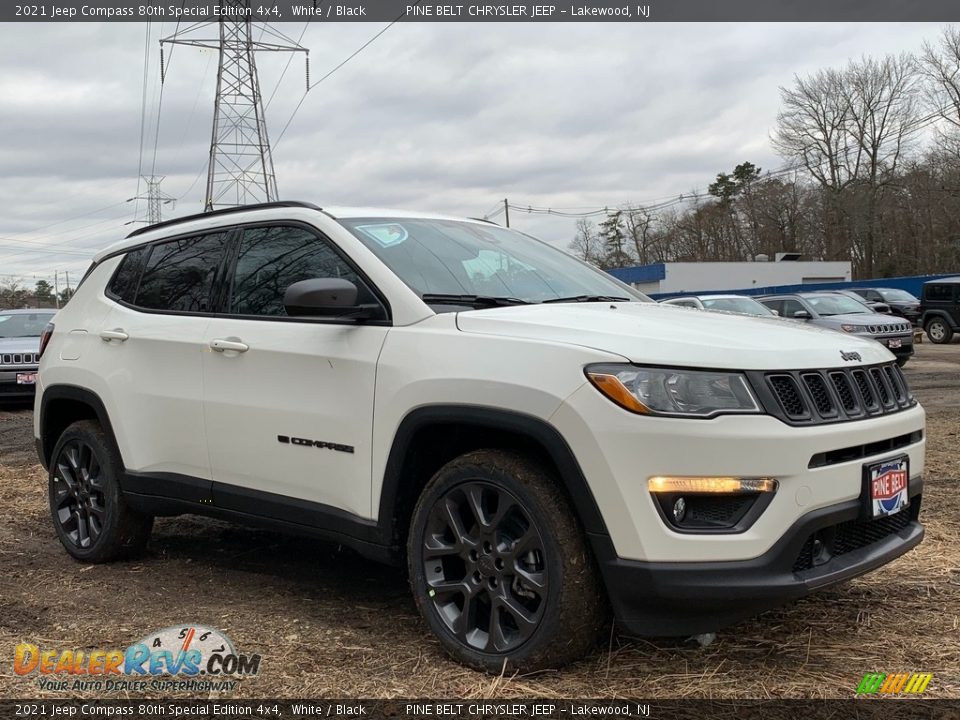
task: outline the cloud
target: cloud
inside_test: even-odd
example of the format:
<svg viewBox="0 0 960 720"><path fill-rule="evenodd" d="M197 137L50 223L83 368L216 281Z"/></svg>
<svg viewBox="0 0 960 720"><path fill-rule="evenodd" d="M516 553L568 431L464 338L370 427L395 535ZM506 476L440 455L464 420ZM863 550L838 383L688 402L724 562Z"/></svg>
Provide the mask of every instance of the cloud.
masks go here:
<svg viewBox="0 0 960 720"><path fill-rule="evenodd" d="M396 206L478 216L506 197L518 204L557 207L599 207L653 200L705 187L716 175L747 159L769 170L780 165L767 140L779 105L778 87L821 66L844 64L848 57L918 49L923 39L936 36L938 26L887 24L437 24L399 23L310 92L277 145L274 158L282 196L330 204ZM173 24L151 26L145 117L141 115L146 25L133 23L0 25L0 195L0 273L45 276L57 269L82 273L87 253L128 233L135 207L142 219L146 204L125 201L137 194L137 173L166 175L162 189L179 199L176 215L201 210L216 70L215 52L186 47L169 48L154 165L154 141L160 92L157 39L174 31ZM311 50L312 77L315 82L380 30L378 26L363 24L311 24L302 39ZM266 112L272 137L277 139L304 93L303 60L295 56ZM513 224L565 247L574 232L574 221L512 212ZM271 98L288 58L266 53L258 59L264 98ZM304 26L291 23L278 27L296 39Z"/></svg>

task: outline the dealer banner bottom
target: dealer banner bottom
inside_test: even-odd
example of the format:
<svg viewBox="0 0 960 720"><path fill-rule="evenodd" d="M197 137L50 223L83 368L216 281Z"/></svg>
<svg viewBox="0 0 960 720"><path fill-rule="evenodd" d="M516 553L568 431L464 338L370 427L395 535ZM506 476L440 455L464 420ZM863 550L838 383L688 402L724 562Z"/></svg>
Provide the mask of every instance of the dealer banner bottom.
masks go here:
<svg viewBox="0 0 960 720"><path fill-rule="evenodd" d="M99 719L130 718L137 720L155 718L188 718L192 720L233 720L239 718L306 720L316 718L396 718L400 720L458 720L462 718L532 718L541 719L632 718L667 720L704 719L741 720L745 718L769 720L805 720L809 718L908 719L954 720L960 716L960 700L859 698L848 700L649 700L522 700L229 700L0 700L0 718L33 718L40 720L55 718Z"/></svg>

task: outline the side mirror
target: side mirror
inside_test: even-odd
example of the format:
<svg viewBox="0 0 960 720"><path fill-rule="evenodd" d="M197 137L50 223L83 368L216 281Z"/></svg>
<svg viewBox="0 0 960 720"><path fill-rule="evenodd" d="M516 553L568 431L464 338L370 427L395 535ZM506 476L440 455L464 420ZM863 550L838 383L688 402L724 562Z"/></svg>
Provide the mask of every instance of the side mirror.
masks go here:
<svg viewBox="0 0 960 720"><path fill-rule="evenodd" d="M778 316L778 318L780 314L778 310L772 309L770 309L770 311L774 316Z"/></svg>
<svg viewBox="0 0 960 720"><path fill-rule="evenodd" d="M300 316L367 319L373 317L375 305L357 305L358 290L355 284L347 280L336 278L314 278L293 283L285 291L283 300L285 309L289 316Z"/></svg>
<svg viewBox="0 0 960 720"><path fill-rule="evenodd" d="M812 318L809 312L805 310L799 310L792 313L792 318L797 319L808 320Z"/></svg>

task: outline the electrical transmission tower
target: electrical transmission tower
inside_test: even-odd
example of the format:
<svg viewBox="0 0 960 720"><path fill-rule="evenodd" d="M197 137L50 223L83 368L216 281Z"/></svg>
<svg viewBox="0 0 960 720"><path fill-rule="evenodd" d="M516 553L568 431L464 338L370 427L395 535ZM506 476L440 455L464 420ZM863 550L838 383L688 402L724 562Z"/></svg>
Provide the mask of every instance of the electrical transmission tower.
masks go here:
<svg viewBox="0 0 960 720"><path fill-rule="evenodd" d="M182 45L213 49L220 53L204 210L277 200L277 186L255 57L258 51L305 53L307 82L309 88L309 51L268 24L257 24L259 39L253 40L254 25L251 19L250 0L219 0L221 20L199 22L161 41L161 67L163 67L163 44ZM218 38L193 37L197 29L218 27Z"/></svg>
<svg viewBox="0 0 960 720"><path fill-rule="evenodd" d="M131 199L138 200L147 200L147 217L146 222L151 225L162 221L162 206L167 205L174 206L176 202L175 198L167 194L160 189L160 184L165 177L149 176L144 176L143 179L146 184L146 194Z"/></svg>

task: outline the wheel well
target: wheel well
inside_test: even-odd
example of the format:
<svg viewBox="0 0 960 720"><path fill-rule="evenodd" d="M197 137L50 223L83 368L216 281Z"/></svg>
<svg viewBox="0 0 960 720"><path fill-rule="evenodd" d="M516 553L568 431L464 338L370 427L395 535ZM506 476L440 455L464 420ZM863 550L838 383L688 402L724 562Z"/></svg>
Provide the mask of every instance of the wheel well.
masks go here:
<svg viewBox="0 0 960 720"><path fill-rule="evenodd" d="M41 433L44 465L49 464L54 446L67 427L76 421L88 419L98 419L98 415L95 409L89 404L81 400L65 398L55 398L44 404L43 409Z"/></svg>
<svg viewBox="0 0 960 720"><path fill-rule="evenodd" d="M460 455L479 449L502 449L520 452L539 463L557 479L558 484L563 485L559 469L549 452L537 439L525 434L468 422L453 423L447 422L436 422L419 427L409 441L399 472L399 481L393 503L393 543L404 549L415 504L426 484L441 467Z"/></svg>

